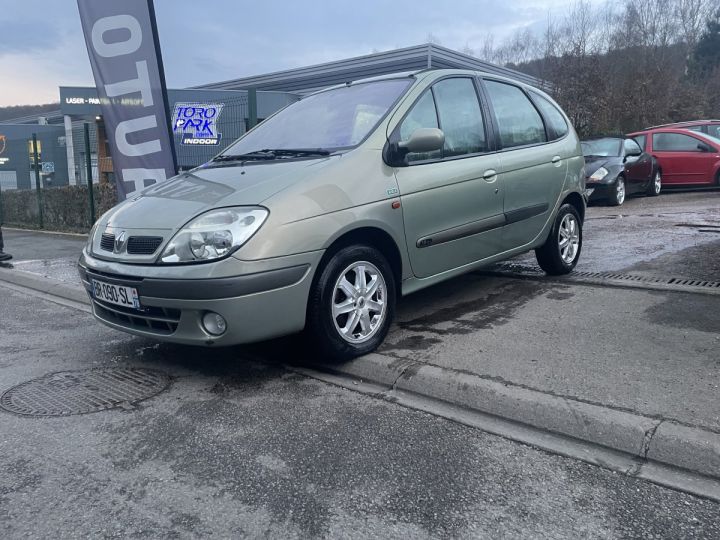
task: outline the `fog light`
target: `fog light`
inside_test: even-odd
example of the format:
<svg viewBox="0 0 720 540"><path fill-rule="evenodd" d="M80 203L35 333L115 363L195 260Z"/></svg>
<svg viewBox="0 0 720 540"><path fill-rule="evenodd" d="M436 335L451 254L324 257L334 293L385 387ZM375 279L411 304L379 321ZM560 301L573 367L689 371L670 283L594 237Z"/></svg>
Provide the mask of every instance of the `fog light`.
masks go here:
<svg viewBox="0 0 720 540"><path fill-rule="evenodd" d="M207 312L203 317L202 322L204 328L209 334L217 336L221 335L225 332L227 328L227 324L224 318L220 315L216 313L211 312Z"/></svg>

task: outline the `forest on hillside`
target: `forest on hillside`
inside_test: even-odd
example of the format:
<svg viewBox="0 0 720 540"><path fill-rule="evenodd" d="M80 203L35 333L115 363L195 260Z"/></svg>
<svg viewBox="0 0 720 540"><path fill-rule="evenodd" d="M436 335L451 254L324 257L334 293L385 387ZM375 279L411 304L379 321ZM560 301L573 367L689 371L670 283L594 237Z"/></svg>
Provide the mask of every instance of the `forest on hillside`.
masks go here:
<svg viewBox="0 0 720 540"><path fill-rule="evenodd" d="M0 107L0 121L12 119L32 115L43 116L44 113L60 109L59 103L49 103L51 104L31 105L23 105Z"/></svg>
<svg viewBox="0 0 720 540"><path fill-rule="evenodd" d="M567 113L582 136L625 133L652 125L701 118L720 118L720 0L619 0L597 7L585 1L576 1L563 17L548 18L547 28L541 36L527 29L520 30L503 42L497 44L490 34L479 49L465 48L464 52L491 62L508 66L546 81L551 92Z"/></svg>

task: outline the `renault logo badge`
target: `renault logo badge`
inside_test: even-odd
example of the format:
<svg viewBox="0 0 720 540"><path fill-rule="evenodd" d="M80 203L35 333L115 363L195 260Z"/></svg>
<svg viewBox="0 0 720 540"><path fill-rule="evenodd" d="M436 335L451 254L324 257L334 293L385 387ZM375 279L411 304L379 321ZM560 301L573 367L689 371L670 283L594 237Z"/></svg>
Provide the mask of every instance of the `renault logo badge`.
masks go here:
<svg viewBox="0 0 720 540"><path fill-rule="evenodd" d="M119 235L116 236L114 244L114 252L119 254L122 250L124 246L126 238L126 233L125 231L121 231Z"/></svg>

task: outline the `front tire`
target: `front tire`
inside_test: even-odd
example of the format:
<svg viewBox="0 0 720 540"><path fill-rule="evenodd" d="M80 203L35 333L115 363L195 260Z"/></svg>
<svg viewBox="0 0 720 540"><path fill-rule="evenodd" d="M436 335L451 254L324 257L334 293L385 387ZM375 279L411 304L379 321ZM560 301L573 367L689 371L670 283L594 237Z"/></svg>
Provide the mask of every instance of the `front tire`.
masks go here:
<svg viewBox="0 0 720 540"><path fill-rule="evenodd" d="M576 265L582 249L582 221L576 208L570 204L564 204L559 210L549 235L544 245L535 250L536 258L539 265L548 275L562 275L570 273Z"/></svg>
<svg viewBox="0 0 720 540"><path fill-rule="evenodd" d="M384 341L394 317L396 294L395 281L391 266L381 252L369 246L353 245L341 249L332 255L320 272L313 284L309 298L306 331L306 335L314 349L325 358L336 361L343 361L372 352Z"/></svg>
<svg viewBox="0 0 720 540"><path fill-rule="evenodd" d="M626 196L626 187L625 180L623 176L618 176L616 180L610 189L610 192L608 197L608 201L611 206L619 206L623 204L625 200Z"/></svg>
<svg viewBox="0 0 720 540"><path fill-rule="evenodd" d="M657 196L660 194L662 187L662 175L660 170L658 169L655 173L652 180L649 183L646 192L647 196Z"/></svg>

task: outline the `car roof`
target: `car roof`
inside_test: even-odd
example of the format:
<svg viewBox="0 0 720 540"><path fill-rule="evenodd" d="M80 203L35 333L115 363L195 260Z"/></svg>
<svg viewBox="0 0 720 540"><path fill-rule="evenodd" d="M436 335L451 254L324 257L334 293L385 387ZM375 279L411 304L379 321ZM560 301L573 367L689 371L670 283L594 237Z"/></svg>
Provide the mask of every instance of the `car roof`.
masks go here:
<svg viewBox="0 0 720 540"><path fill-rule="evenodd" d="M437 78L449 75L462 75L482 77L507 82L535 92L553 101L553 98L541 89L510 77L482 71L454 68L427 68L419 70L388 74L353 80L322 89L315 93L316 95L325 91L352 85L385 80L408 78L413 78L420 80L430 77Z"/></svg>
<svg viewBox="0 0 720 540"><path fill-rule="evenodd" d="M656 133L676 133L686 135L692 135L692 136L707 140L716 144L715 141L710 138L704 133L677 127L679 128L652 128L647 130L643 130L638 132L631 133L626 136L633 137L641 135L646 135Z"/></svg>
<svg viewBox="0 0 720 540"><path fill-rule="evenodd" d="M720 123L720 120L714 119L699 119L701 120L686 121L663 124L649 127L643 129L645 131L654 129L663 128L677 126L684 126L707 125L711 125L715 124Z"/></svg>

